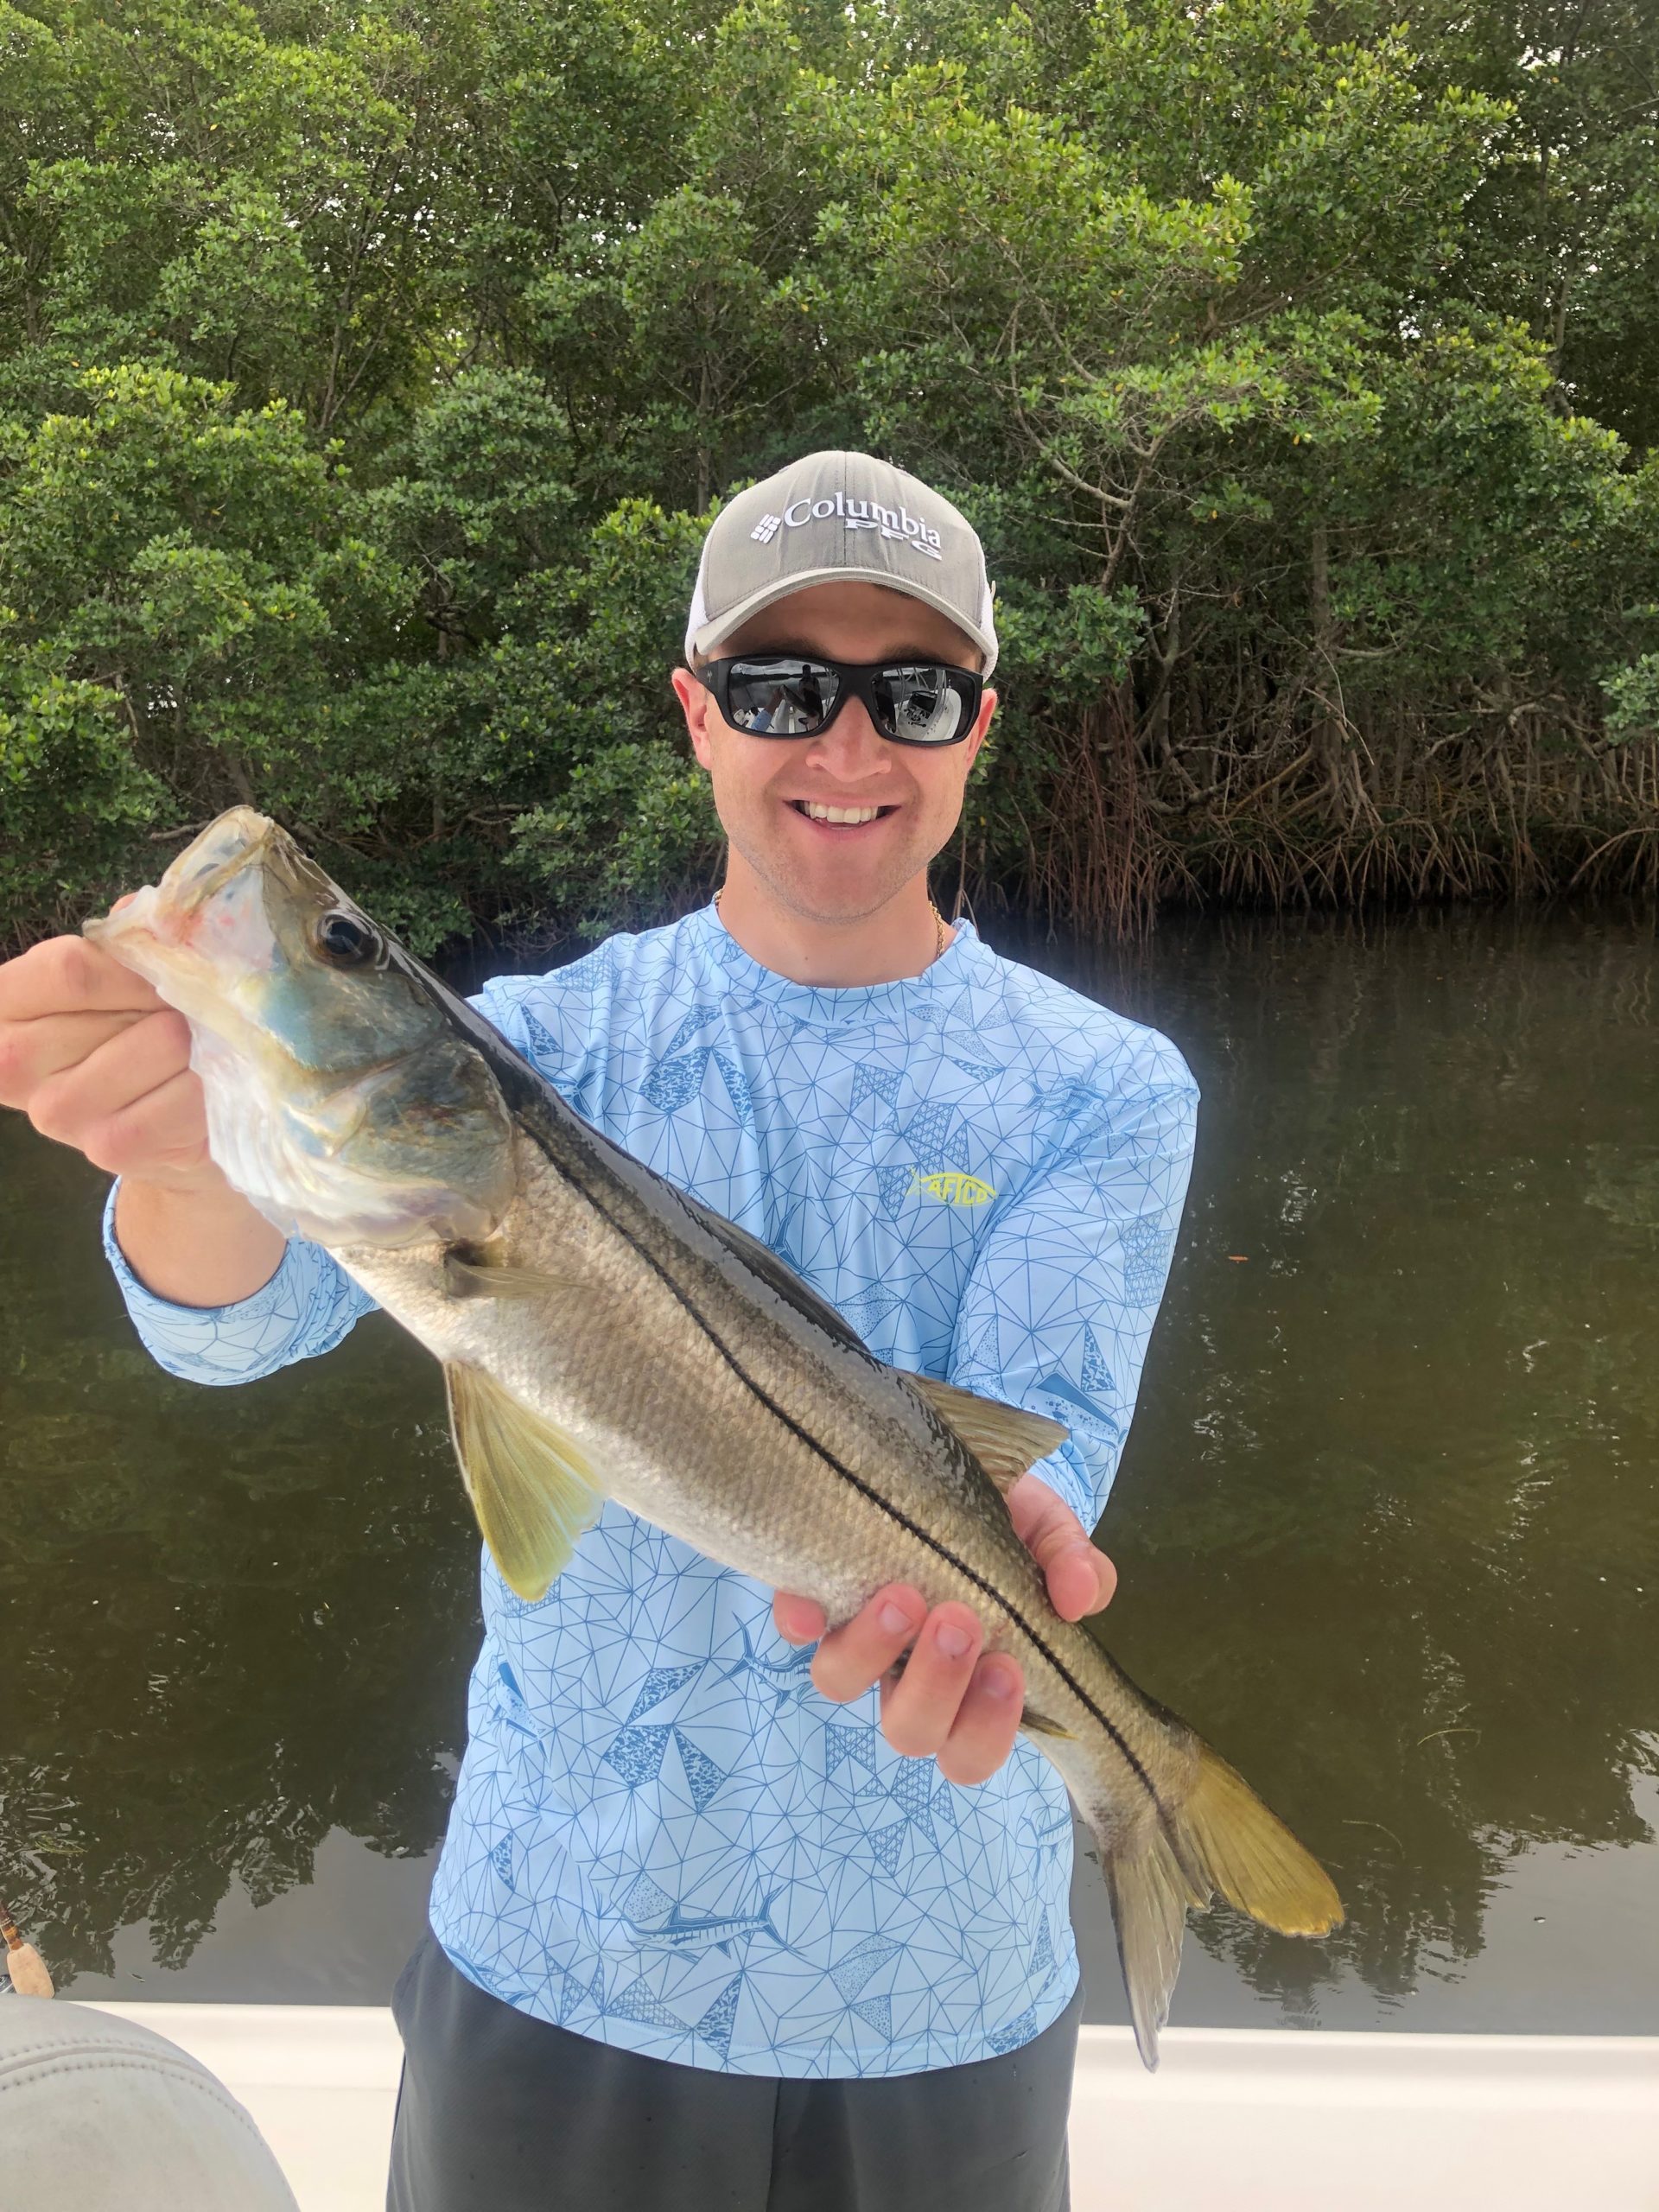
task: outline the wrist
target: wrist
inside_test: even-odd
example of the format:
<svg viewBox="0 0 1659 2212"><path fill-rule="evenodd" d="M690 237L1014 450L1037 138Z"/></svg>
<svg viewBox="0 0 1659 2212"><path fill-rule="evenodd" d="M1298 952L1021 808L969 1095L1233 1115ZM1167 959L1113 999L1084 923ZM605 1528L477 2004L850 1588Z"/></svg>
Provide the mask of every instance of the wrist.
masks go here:
<svg viewBox="0 0 1659 2212"><path fill-rule="evenodd" d="M216 1164L206 1156L200 1165L187 1167L158 1165L147 1170L124 1172L118 1179L122 1194L142 1195L143 1202L181 1201L194 1206L241 1207L249 1204L235 1192Z"/></svg>
<svg viewBox="0 0 1659 2212"><path fill-rule="evenodd" d="M175 1179L122 1179L117 1188L111 1224L115 1243L129 1270L144 1289L168 1303L195 1307L215 1307L238 1303L269 1283L282 1264L288 1237L230 1185L215 1167L209 1174L193 1171Z"/></svg>

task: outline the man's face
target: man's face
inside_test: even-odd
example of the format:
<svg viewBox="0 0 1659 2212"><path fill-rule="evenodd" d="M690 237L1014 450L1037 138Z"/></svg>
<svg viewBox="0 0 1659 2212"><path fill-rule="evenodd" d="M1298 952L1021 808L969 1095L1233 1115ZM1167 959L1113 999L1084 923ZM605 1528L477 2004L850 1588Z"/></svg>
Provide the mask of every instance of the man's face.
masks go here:
<svg viewBox="0 0 1659 2212"><path fill-rule="evenodd" d="M930 748L889 742L876 731L861 701L848 698L828 730L813 738L774 739L737 733L725 723L709 691L686 669L673 675L696 759L711 777L715 807L732 845L784 906L805 918L826 922L854 921L878 912L947 843L960 817L965 782L995 708L995 693L986 691L974 728L963 741ZM974 669L981 655L948 619L916 600L875 584L836 581L805 588L763 610L715 650L721 658L772 650L853 663L930 659ZM850 824L815 819L809 810L825 808L874 813Z"/></svg>

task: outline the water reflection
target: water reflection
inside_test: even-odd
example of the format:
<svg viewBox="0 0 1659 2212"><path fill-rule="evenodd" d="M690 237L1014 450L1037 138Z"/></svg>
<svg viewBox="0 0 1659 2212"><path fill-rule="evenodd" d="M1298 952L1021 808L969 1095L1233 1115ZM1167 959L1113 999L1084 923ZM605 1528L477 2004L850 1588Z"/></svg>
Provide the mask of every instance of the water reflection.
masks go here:
<svg viewBox="0 0 1659 2212"><path fill-rule="evenodd" d="M0 1173L9 1224L0 1257L0 1640L5 1685L0 1733L0 1880L61 1976L111 1972L115 1931L143 1921L155 1961L175 1968L189 1959L234 1885L254 1905L310 1879L318 1842L337 1824L384 1854L424 1853L442 1834L476 1617L473 1542L448 1456L436 1367L378 1316L328 1361L238 1390L198 1390L160 1374L134 1341L95 1243L102 1180L8 1116L0 1119ZM321 1895L309 1938L325 1959L337 1936Z"/></svg>
<svg viewBox="0 0 1659 2212"><path fill-rule="evenodd" d="M1030 955L1177 1037L1205 1091L1198 1171L1141 1408L1103 1533L1124 1573L1109 1637L1128 1669L1209 1732L1337 1872L1351 1920L1328 1944L1294 1944L1217 1913L1196 1924L1176 2019L1659 2031L1659 1368L1652 1353L1659 1226L1659 1063L1651 927L1618 918L1430 916L1379 924L1202 922L1168 926L1141 959L1087 966L1078 948L1033 947ZM441 1833L476 1624L473 1541L446 1447L435 1368L380 1319L325 1361L244 1390L202 1392L159 1375L133 1342L94 1245L100 1179L4 1116L0 1155L9 1230L0 1247L0 1879L59 1968L88 1993L381 1998L419 1915L423 1859ZM1103 1904L1084 1868L1078 1901L1093 2018L1118 2017Z"/></svg>
<svg viewBox="0 0 1659 2212"><path fill-rule="evenodd" d="M1395 922L1193 926L1168 931L1142 969L1100 978L1102 995L1170 1028L1190 1054L1205 1095L1198 1171L1144 1398L1103 1531L1125 1574L1109 1631L1121 1660L1216 1738L1339 1876L1350 1919L1328 1944L1294 1944L1219 1913L1198 1923L1199 1942L1290 2018L1417 2025L1433 1982L1459 1979L1492 1936L1491 1904L1538 1847L1630 1847L1617 1910L1644 1883L1650 1912L1608 1956L1605 2019L1560 2018L1537 1940L1484 1967L1478 2025L1659 2027L1651 1907L1659 1892L1649 1777L1659 1773L1659 1367L1653 1357L1659 1217L1653 1212L1659 1080L1650 929L1620 921L1436 915ZM1206 1984L1197 1975L1177 1998L1176 2018L1232 2015L1231 2005L1192 2011Z"/></svg>

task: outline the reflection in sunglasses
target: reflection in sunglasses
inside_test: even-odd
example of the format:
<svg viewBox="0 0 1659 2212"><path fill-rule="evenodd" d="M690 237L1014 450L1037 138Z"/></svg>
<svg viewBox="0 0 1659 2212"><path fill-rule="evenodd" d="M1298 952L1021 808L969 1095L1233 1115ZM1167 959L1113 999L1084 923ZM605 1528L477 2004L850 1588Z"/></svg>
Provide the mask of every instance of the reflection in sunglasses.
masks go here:
<svg viewBox="0 0 1659 2212"><path fill-rule="evenodd" d="M913 662L857 664L810 661L790 655L762 659L735 658L710 664L700 673L729 726L748 734L788 737L812 736L830 727L849 692L863 701L874 728L891 741L912 745L952 744L969 733L977 712L982 685L976 673L943 664Z"/></svg>

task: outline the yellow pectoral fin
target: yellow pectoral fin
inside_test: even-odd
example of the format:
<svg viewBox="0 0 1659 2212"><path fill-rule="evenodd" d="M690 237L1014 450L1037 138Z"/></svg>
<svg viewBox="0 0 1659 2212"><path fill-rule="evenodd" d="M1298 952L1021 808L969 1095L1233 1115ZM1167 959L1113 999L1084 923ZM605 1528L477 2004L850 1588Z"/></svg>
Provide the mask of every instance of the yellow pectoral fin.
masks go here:
<svg viewBox="0 0 1659 2212"><path fill-rule="evenodd" d="M454 1444L481 1533L505 1581L522 1599L539 1600L570 1558L577 1537L596 1521L603 1501L591 1469L573 1441L558 1428L526 1408L481 1369L447 1363L444 1371Z"/></svg>
<svg viewBox="0 0 1659 2212"><path fill-rule="evenodd" d="M905 1377L927 1401L942 1421L960 1438L1003 1492L1037 1460L1052 1453L1071 1433L1064 1425L1023 1408L1013 1407L929 1376L911 1373Z"/></svg>

